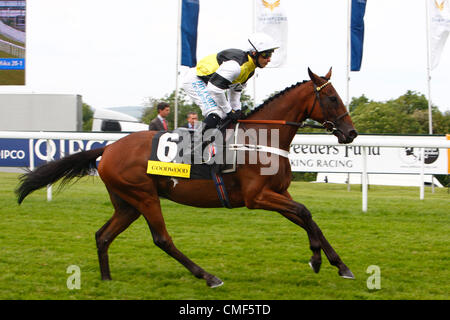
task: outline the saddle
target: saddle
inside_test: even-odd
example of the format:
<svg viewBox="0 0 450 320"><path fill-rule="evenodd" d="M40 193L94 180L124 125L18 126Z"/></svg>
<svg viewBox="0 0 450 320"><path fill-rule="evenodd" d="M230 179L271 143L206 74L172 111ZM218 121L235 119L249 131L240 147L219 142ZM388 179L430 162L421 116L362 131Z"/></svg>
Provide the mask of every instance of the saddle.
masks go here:
<svg viewBox="0 0 450 320"><path fill-rule="evenodd" d="M196 130L184 128L179 128L168 132L159 132L153 137L152 144L152 150L149 161L147 173L193 179L211 179L211 170L218 174L235 172L236 168L235 163L233 163L232 151L227 151L225 147L227 140L233 137L225 137L220 130L213 130L206 135L202 135L200 129Z"/></svg>
<svg viewBox="0 0 450 320"><path fill-rule="evenodd" d="M226 153L224 146L227 143L222 139L214 139L218 136L208 138L214 138L203 141L200 129L196 131L191 129L183 128L178 128L169 132L159 132L153 137L152 144L152 151L148 162L147 173L172 177L191 179L213 180L217 191L218 197L224 207L231 208L226 189L221 173L228 173L235 172L236 168L235 162L230 165L221 163L217 163L220 154Z"/></svg>

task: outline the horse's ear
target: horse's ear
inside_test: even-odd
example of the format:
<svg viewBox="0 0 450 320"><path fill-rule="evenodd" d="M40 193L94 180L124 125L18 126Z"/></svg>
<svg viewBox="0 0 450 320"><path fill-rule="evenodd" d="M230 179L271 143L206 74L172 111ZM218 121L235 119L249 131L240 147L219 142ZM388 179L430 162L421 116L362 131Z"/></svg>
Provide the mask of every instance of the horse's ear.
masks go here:
<svg viewBox="0 0 450 320"><path fill-rule="evenodd" d="M329 71L325 76L325 78L328 80L330 80L332 73L332 68L331 66Z"/></svg>
<svg viewBox="0 0 450 320"><path fill-rule="evenodd" d="M320 82L319 78L321 78L315 74L311 71L309 67L308 68L308 73L311 80L312 80L317 86Z"/></svg>

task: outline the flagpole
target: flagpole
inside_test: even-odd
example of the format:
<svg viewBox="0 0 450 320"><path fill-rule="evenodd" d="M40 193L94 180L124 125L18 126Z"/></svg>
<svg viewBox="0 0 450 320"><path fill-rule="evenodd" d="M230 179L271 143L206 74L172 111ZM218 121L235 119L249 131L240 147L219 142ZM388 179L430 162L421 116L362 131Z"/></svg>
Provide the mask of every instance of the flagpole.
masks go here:
<svg viewBox="0 0 450 320"><path fill-rule="evenodd" d="M174 115L174 128L177 128L178 120L178 102L179 80L179 68L180 64L181 32L181 14L182 0L178 0L178 6L177 37L176 62L176 86L175 90Z"/></svg>
<svg viewBox="0 0 450 320"><path fill-rule="evenodd" d="M347 14L348 18L347 27L347 58L346 79L346 102L347 110L349 110L350 106L350 61L351 39L351 0L347 0ZM347 176L347 190L350 191L350 173L348 173Z"/></svg>
<svg viewBox="0 0 450 320"><path fill-rule="evenodd" d="M432 104L431 99L431 77L430 56L430 43L429 28L430 30L429 21L429 1L425 1L426 5L426 30L427 52L427 74L428 96L428 106L429 128L429 134L433 134L432 123L432 115L431 108Z"/></svg>
<svg viewBox="0 0 450 320"><path fill-rule="evenodd" d="M430 21L429 14L429 0L425 1L426 5L426 30L427 52L427 76L428 98L428 107L429 129L429 135L433 134L432 121L432 115L431 108L432 104L431 99L431 75L430 56L430 52L431 48L430 43L430 39L429 32L430 28L429 21ZM432 189L432 193L434 193L434 176L432 175L431 183ZM421 188L423 188L423 180L421 180ZM421 160L424 161L424 159Z"/></svg>
<svg viewBox="0 0 450 320"><path fill-rule="evenodd" d="M255 33L256 31L256 2L253 0L252 3L252 12L253 18L252 33ZM253 78L253 108L257 107L256 106L256 81L257 73L257 69L256 67L255 72Z"/></svg>
<svg viewBox="0 0 450 320"><path fill-rule="evenodd" d="M351 0L348 0L347 3L348 8L347 9L348 22L347 25L347 62L346 75L347 79L346 94L346 101L347 109L349 109L350 105L350 91L349 87L350 77L350 65L351 35Z"/></svg>

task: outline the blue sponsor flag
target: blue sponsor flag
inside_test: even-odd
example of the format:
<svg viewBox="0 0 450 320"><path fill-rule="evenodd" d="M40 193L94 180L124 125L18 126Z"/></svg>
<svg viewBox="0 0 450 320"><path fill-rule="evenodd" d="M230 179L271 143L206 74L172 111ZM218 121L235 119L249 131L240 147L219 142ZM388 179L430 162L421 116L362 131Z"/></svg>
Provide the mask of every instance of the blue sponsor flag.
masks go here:
<svg viewBox="0 0 450 320"><path fill-rule="evenodd" d="M196 54L197 40L198 14L199 16L199 0L183 0L182 3L181 33L181 65L193 67L197 64Z"/></svg>
<svg viewBox="0 0 450 320"><path fill-rule="evenodd" d="M352 0L351 13L351 71L359 71L361 66L363 51L364 29L364 17L366 4L367 0Z"/></svg>

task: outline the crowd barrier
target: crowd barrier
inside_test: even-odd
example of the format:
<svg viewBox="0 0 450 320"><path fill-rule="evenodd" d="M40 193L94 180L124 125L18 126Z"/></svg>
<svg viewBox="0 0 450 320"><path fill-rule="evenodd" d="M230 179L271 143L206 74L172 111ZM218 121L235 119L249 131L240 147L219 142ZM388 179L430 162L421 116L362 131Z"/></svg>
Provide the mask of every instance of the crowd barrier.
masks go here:
<svg viewBox="0 0 450 320"><path fill-rule="evenodd" d="M360 135L350 144L344 146L339 144L333 135L297 134L292 141L290 153L290 160L293 171L328 172L360 172L362 176L362 211L366 212L368 207L367 198L368 183L367 176L369 172L375 172L370 167L371 157L380 156L380 148L406 148L406 154L417 160L414 165L403 165L403 169L420 176L420 199L424 199L424 174L448 174L450 170L449 165L450 151L450 135L444 136L402 136ZM107 145L127 135L128 133L67 132L36 132L0 131L0 167L28 167L32 169L41 164L78 151L92 149ZM317 168L313 164L326 164L342 164L342 168L333 167ZM347 158L351 156L355 161L351 167L345 167L349 160L339 160L339 157ZM382 163L379 158L375 158L376 167L380 167ZM47 192L47 198L51 201L51 185ZM427 159L432 159L433 163L427 163ZM310 162L305 161L306 157L310 157ZM320 159L316 157L335 157Z"/></svg>

